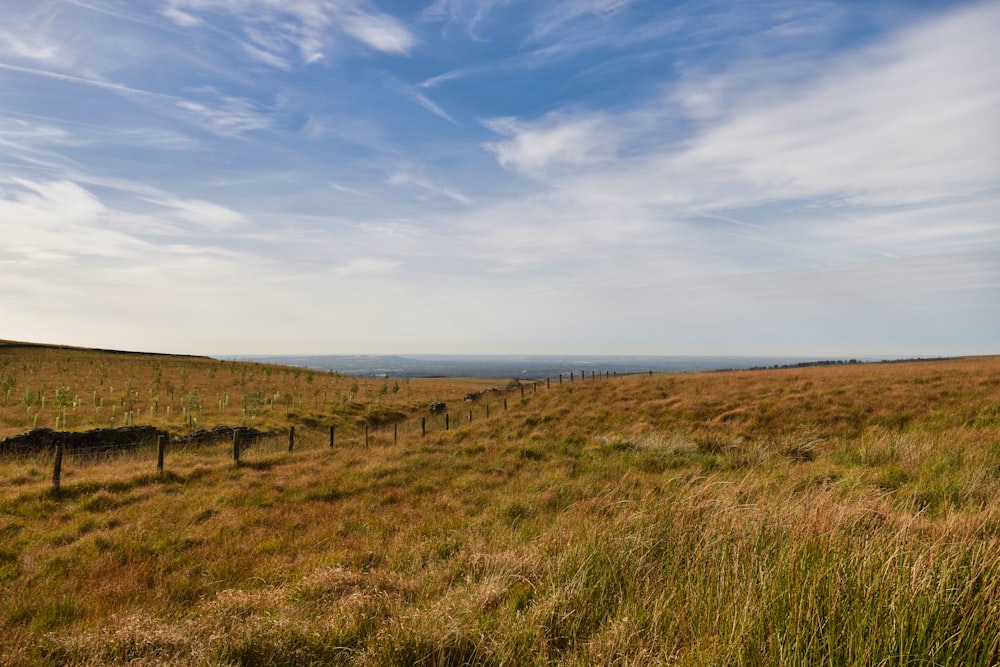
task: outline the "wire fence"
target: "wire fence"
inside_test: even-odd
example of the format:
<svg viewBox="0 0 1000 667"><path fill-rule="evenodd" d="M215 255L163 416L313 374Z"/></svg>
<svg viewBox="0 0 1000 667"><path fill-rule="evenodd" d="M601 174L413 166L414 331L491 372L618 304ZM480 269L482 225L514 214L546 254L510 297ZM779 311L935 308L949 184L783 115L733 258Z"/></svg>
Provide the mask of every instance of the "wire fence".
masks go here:
<svg viewBox="0 0 1000 667"><path fill-rule="evenodd" d="M118 475L171 473L172 467L189 469L193 466L250 465L280 454L293 456L297 453L323 449L370 448L405 443L416 444L417 440L433 433L454 430L471 421L500 417L504 405L471 405L462 407L464 420L451 412L406 419L392 423L370 423L363 417L350 422L327 426L295 425L286 430L263 432L239 428L202 433L200 437L165 437L110 447L103 443L69 446L57 442L39 451L10 454L4 457L8 462L27 468L49 468L52 472L52 489L58 491L65 485L107 478L110 471Z"/></svg>
<svg viewBox="0 0 1000 667"><path fill-rule="evenodd" d="M419 416L407 416L390 421L376 413L363 416L335 416L331 424L299 424L280 431L263 431L241 427L223 427L172 438L165 435L125 445L100 442L90 445L65 446L57 442L40 452L8 454L0 458L35 467L44 466L52 470L52 488L58 492L64 481L76 483L89 479L106 478L113 462L115 475L170 473L172 464L178 469L195 466L252 465L277 455L331 449L355 449L402 445L416 446L428 437L453 432L462 433L468 425L486 420L500 420L529 406L538 392L572 383L614 377L611 373L592 373L588 376L582 375L555 378L501 390L489 390L468 395L463 403L450 405L447 409Z"/></svg>

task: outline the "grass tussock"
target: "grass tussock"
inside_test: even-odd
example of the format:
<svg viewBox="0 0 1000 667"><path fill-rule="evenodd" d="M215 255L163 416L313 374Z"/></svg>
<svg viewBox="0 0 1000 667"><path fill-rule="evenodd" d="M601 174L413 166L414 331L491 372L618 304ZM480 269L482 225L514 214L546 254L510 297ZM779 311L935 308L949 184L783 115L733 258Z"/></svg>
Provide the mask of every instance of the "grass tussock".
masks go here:
<svg viewBox="0 0 1000 667"><path fill-rule="evenodd" d="M280 442L254 450L236 467L220 446L172 450L165 475L151 473L149 454L136 453L68 466L60 493L51 492L50 461L45 455L0 461L0 665L525 665L996 664L1000 661L1000 437L1000 360L982 359L917 364L678 376L623 377L509 395L510 404L419 436L409 429L397 443L384 435L367 449L357 440L332 448L305 427L292 454ZM398 402L393 425L414 424L443 385L411 382L411 407ZM355 423L354 407L338 405L323 417Z"/></svg>

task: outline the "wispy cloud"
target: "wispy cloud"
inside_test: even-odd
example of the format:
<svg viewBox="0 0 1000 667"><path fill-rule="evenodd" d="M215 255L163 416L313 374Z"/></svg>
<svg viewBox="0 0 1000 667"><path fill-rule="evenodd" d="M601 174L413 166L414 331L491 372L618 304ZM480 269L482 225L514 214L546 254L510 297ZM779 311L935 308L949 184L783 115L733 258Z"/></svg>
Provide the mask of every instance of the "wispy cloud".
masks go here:
<svg viewBox="0 0 1000 667"><path fill-rule="evenodd" d="M47 341L65 340L65 333L52 329L52 313L75 323L74 339L125 348L148 345L142 342L147 327L167 327L179 314L195 312L208 284L214 293L229 295L218 303L216 313L227 319L251 316L245 289L245 271L253 255L232 251L233 235L210 245L202 236L193 236L187 219L216 222L232 215L207 202L178 199L164 201L148 212L129 211L105 201L88 188L67 180L0 179L0 220L4 220L4 243L0 249L0 303L5 311L7 332L20 339ZM176 222L173 235L161 235ZM206 328L198 335L213 337Z"/></svg>
<svg viewBox="0 0 1000 667"><path fill-rule="evenodd" d="M482 40L487 39L479 33L481 27L496 9L512 4L515 0L437 0L425 8L421 15L425 21L442 22L448 25L463 25L468 35L473 39Z"/></svg>
<svg viewBox="0 0 1000 667"><path fill-rule="evenodd" d="M184 99L176 100L176 107L184 112L185 116L209 131L222 135L235 136L256 130L267 129L272 124L268 115L258 110L257 105L248 100L218 94L212 103Z"/></svg>
<svg viewBox="0 0 1000 667"><path fill-rule="evenodd" d="M565 173L565 168L584 169L597 167L614 153L618 139L610 119L602 113L577 114L554 112L536 121L527 122L512 118L496 118L484 120L484 125L493 132L509 137L503 141L485 143L485 148L496 155L499 164L534 176L546 176L555 173Z"/></svg>
<svg viewBox="0 0 1000 667"><path fill-rule="evenodd" d="M480 207L454 223L465 248L472 246L483 267L509 275L533 276L566 291L600 290L602 285L643 289L710 279L699 298L728 303L723 293L737 284L717 277L755 275L774 271L807 272L818 266L841 267L809 279L817 291L863 264L867 275L875 275L880 260L887 275L910 265L893 261L951 253L953 257L1000 245L1000 227L994 215L1000 200L1000 165L994 157L1000 142L1000 72L980 65L1000 56L992 36L1000 27L1000 6L980 5L933 22L914 26L882 44L828 62L821 70L796 71L780 58L768 74L758 71L754 79L761 86L716 85L712 113L693 110L668 90L619 112L572 109L550 112L536 119L493 118L484 125L504 138L484 145L502 167L531 177L538 186L531 198ZM618 261L580 272L574 266L597 249ZM965 272L940 269L960 290ZM774 275L759 285L800 279L797 273ZM697 131L678 137L677 127L690 122ZM708 316L690 305L691 316L701 323ZM886 294L904 288L881 279ZM724 76L741 77L739 67Z"/></svg>
<svg viewBox="0 0 1000 667"><path fill-rule="evenodd" d="M569 0L555 3L544 10L537 20L534 29L534 38L538 39L543 38L558 31L566 25L582 17L604 19L615 15L630 4L632 0Z"/></svg>
<svg viewBox="0 0 1000 667"><path fill-rule="evenodd" d="M981 66L1000 54L993 36L1000 27L1000 5L982 5L947 19L907 30L893 41L835 61L825 72L803 81L793 73L787 83L773 78L767 86L750 91L721 85L714 78L709 89L726 98L710 103L711 113L687 100L680 107L656 98L647 107L609 116L606 112L551 113L538 120L491 119L485 125L508 139L486 145L502 165L567 185L566 178L578 178L581 191L600 192L655 204L681 201L704 208L744 206L802 197L828 197L847 203L875 205L905 204L970 194L1000 183L1000 171L991 148L1000 145L1000 70ZM693 113L698 121L712 120L681 146L661 143L681 114ZM607 172L604 158L612 153L621 156ZM644 133L634 131L638 118L650 125ZM773 74L787 74L785 63L779 62ZM743 73L737 69L727 76L738 77Z"/></svg>
<svg viewBox="0 0 1000 667"><path fill-rule="evenodd" d="M66 149L83 147L92 142L75 136L66 130L50 123L14 118L0 118L0 146L3 150L4 158L9 164L5 166L17 173L17 166L52 174L57 174L76 168L79 164L62 154ZM6 170L0 166L0 178Z"/></svg>
<svg viewBox="0 0 1000 667"><path fill-rule="evenodd" d="M66 130L53 125L13 118L0 118L0 145L13 149L23 150L29 148L53 144L62 145L77 143Z"/></svg>
<svg viewBox="0 0 1000 667"><path fill-rule="evenodd" d="M377 51L393 54L408 54L418 41L397 18L378 10L363 0L300 0L288 3L280 3L273 0L170 0L161 13L178 25L187 28L197 28L215 20L214 15L224 15L238 19L244 38L240 42L244 51L254 59L280 69L288 69L291 65L291 55L297 54L299 62L307 65L328 57L329 51L337 48L336 36L347 38Z"/></svg>
<svg viewBox="0 0 1000 667"><path fill-rule="evenodd" d="M247 42L242 42L241 46L247 55L256 60L264 64L281 70L288 71L292 69L292 65L287 58L277 55L274 51L264 50L257 47Z"/></svg>
<svg viewBox="0 0 1000 667"><path fill-rule="evenodd" d="M182 10L177 6L169 5L161 10L161 14L181 27L188 28L192 28L202 25L203 21L199 17L192 13Z"/></svg>
<svg viewBox="0 0 1000 667"><path fill-rule="evenodd" d="M433 88L447 82L457 80L466 76L467 76L467 70L452 70L443 74L429 78L417 84L417 87L422 88Z"/></svg>
<svg viewBox="0 0 1000 667"><path fill-rule="evenodd" d="M25 248L47 247L63 258L110 255L142 261L135 253L149 246L155 237L163 244L163 238L185 239L186 243L208 241L210 246L218 243L203 236L192 238L193 230L215 234L242 229L245 233L250 222L243 214L214 202L180 198L161 191L153 191L141 186L130 188L129 184L99 183L102 188L114 187L123 193L139 195L128 208L110 206L84 185L68 179L43 181L9 177L0 181L0 218L18 221L4 232L9 242L8 253L16 253Z"/></svg>
<svg viewBox="0 0 1000 667"><path fill-rule="evenodd" d="M423 20L443 23L447 26L460 25L473 40L491 41L490 27L498 25L504 29L503 21L512 13L516 13L516 21L524 26L519 47L521 54L507 63L507 67L538 67L551 61L584 52L602 49L622 50L640 43L653 41L680 28L680 22L668 15L665 19L631 15L629 10L632 0L562 0L546 3L525 2L521 0L438 0L422 12Z"/></svg>
<svg viewBox="0 0 1000 667"><path fill-rule="evenodd" d="M329 184L330 188L337 192L344 194L355 196L364 197L368 196L366 193L356 188L334 182Z"/></svg>
<svg viewBox="0 0 1000 667"><path fill-rule="evenodd" d="M128 128L114 127L112 128L101 128L105 135L103 141L110 145L117 143L139 147L164 150L185 150L198 148L202 146L199 142L186 134L171 129L158 127L148 127Z"/></svg>
<svg viewBox="0 0 1000 667"><path fill-rule="evenodd" d="M46 169L54 173L76 178L84 172L80 163L67 157L65 153L70 150L84 150L96 147L125 146L133 149L139 147L158 150L188 150L198 148L199 143L183 133L160 127L140 127L130 128L75 122L64 122L53 119L23 114L23 118L10 117L6 118L0 117L0 147L4 148L7 158Z"/></svg>
<svg viewBox="0 0 1000 667"><path fill-rule="evenodd" d="M112 81L70 75L50 70L14 65L6 63L0 63L0 70L47 78L70 83L97 88L132 96L150 97L162 100L177 100L174 96L133 87Z"/></svg>
<svg viewBox="0 0 1000 667"><path fill-rule="evenodd" d="M11 56L47 63L51 63L59 58L60 53L58 45L51 43L37 35L19 35L7 30L0 30L0 55Z"/></svg>
<svg viewBox="0 0 1000 667"><path fill-rule="evenodd" d="M179 218L193 224L217 232L247 224L247 219L243 214L215 203L202 200L189 200L173 198L158 201L159 204L173 210Z"/></svg>
<svg viewBox="0 0 1000 667"><path fill-rule="evenodd" d="M454 118L438 105L421 92L410 86L400 84L399 88L403 95L412 100L422 107L436 116L453 124L459 124Z"/></svg>
<svg viewBox="0 0 1000 667"><path fill-rule="evenodd" d="M729 182L729 198L831 196L866 204L903 204L966 194L994 186L1000 176L1000 170L988 147L1000 145L1000 128L995 121L1000 109L1000 71L980 65L1000 55L993 36L1000 27L1000 5L983 5L950 18L912 29L891 42L842 59L823 75L808 83L769 87L733 104L731 113L694 140L688 150L675 157L678 170L700 172L704 181Z"/></svg>
<svg viewBox="0 0 1000 667"><path fill-rule="evenodd" d="M389 179L388 183L395 185L414 185L432 194L438 195L459 203L469 205L474 204L472 200L464 195L449 188L444 186L438 185L424 178L408 172L395 172Z"/></svg>
<svg viewBox="0 0 1000 667"><path fill-rule="evenodd" d="M72 64L76 59L75 46L62 40L57 25L58 13L44 3L25 3L20 7L14 7L3 16L3 23L0 27L0 57L22 62L29 62L50 68Z"/></svg>
<svg viewBox="0 0 1000 667"><path fill-rule="evenodd" d="M125 235L108 229L106 223L110 212L97 197L77 184L67 181L34 181L19 178L0 181L0 220L17 221L17 225L6 225L4 231L5 242L3 254L8 261L19 260L30 264L69 261L82 257L125 257L138 251L147 245Z"/></svg>
<svg viewBox="0 0 1000 667"><path fill-rule="evenodd" d="M155 103L158 110L162 112L173 108L178 110L178 114L207 130L221 135L232 136L269 127L271 122L268 116L260 111L254 102L231 96L214 94L212 101L200 101L133 87L116 82L75 76L52 71L0 63L0 69L100 89L130 97L145 104ZM170 103L164 107L163 102Z"/></svg>
<svg viewBox="0 0 1000 667"><path fill-rule="evenodd" d="M415 46L416 41L412 34L396 19L386 14L372 10L364 11L360 8L355 8L350 11L343 12L340 17L343 22L343 28L346 34L375 49L387 53L406 54Z"/></svg>
<svg viewBox="0 0 1000 667"><path fill-rule="evenodd" d="M95 344L206 351L236 349L397 351L411 349L715 352L796 351L901 351L893 344L874 350L866 342L907 340L941 354L948 321L953 339L994 347L999 331L1000 257L999 72L1000 4L858 6L848 3L665 3L613 0L435 0L425 9L370 0L40 0L0 9L0 305L9 336L40 337L54 330L91 331ZM278 316L233 340L228 321L263 309ZM183 318L212 320L194 335L165 325ZM356 335L338 325L347 319L367 323ZM254 304L245 298L247 274L255 275Z"/></svg>

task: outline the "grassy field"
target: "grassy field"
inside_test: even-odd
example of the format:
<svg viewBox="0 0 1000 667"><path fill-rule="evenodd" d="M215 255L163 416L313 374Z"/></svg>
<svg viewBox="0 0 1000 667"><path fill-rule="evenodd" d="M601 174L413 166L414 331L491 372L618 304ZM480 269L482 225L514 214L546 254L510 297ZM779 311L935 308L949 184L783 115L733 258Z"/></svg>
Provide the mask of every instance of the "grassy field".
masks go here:
<svg viewBox="0 0 1000 667"><path fill-rule="evenodd" d="M363 380L295 369L201 359L0 346L0 380L13 385L0 414L0 438L38 426L80 429L123 423L153 424L177 436L219 423L298 432L294 453L283 436L250 451L237 467L223 445L171 449L162 477L146 450L98 460L68 459L60 493L51 492L51 455L0 460L0 665L322 665L727 664L991 665L1000 663L1000 358L706 374L617 377L487 394L470 406L461 397L499 383L494 380ZM426 413L432 399L450 403L451 430ZM338 446L329 449L325 428L338 426ZM374 434L367 449L360 434L366 423Z"/></svg>

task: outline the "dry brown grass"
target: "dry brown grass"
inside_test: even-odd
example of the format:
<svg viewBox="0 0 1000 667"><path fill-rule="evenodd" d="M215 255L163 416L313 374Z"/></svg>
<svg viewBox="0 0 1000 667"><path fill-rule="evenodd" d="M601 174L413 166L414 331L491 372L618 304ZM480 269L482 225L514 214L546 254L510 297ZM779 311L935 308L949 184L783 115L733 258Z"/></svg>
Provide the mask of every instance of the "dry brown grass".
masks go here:
<svg viewBox="0 0 1000 667"><path fill-rule="evenodd" d="M450 378L420 379L366 379L313 370L256 363L228 362L208 358L128 353L109 353L82 349L0 343L0 380L10 378L9 395L0 391L0 439L38 426L75 431L133 423L154 425L176 436L221 424L283 430L292 425L315 427L333 425L355 427L368 419L372 424L426 414L427 405L434 400L448 401L456 417L461 416L464 394L498 385L498 380ZM66 427L59 418L65 409ZM59 396L65 396L65 405L59 406ZM195 420L186 419L190 411Z"/></svg>
<svg viewBox="0 0 1000 667"><path fill-rule="evenodd" d="M332 450L308 429L292 455L279 445L251 453L240 468L212 447L171 452L165 477L154 475L148 454L70 466L61 494L50 493L48 458L0 462L0 664L296 665L303 664L913 664L997 664L1000 655L1000 358L719 374L644 376L579 382L511 397L509 409L421 436L410 429L397 445L384 435L367 450L356 439ZM434 397L460 398L475 382L413 382L396 404L411 426ZM240 391L243 368L193 359L186 375L192 391ZM308 414L350 423L366 416L367 406L321 403ZM247 378L294 381L294 372L248 365ZM311 386L343 391L352 379L316 376ZM163 378L179 372L184 361L160 361ZM65 382L76 377L51 360L41 360ZM101 367L81 357L71 368Z"/></svg>

